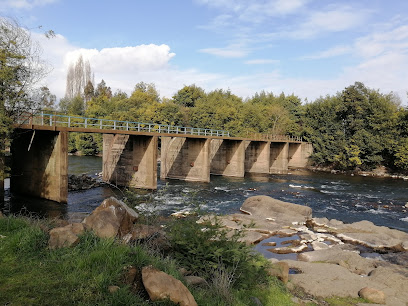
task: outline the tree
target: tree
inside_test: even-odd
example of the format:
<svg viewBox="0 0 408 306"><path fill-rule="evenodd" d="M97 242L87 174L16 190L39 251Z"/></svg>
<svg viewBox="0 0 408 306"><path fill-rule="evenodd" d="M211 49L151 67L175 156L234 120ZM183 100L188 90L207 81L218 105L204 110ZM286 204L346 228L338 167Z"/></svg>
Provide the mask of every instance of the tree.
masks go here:
<svg viewBox="0 0 408 306"><path fill-rule="evenodd" d="M87 102L91 100L94 97L95 93L94 87L91 81L92 80L88 80L88 81L84 89L84 96L85 102Z"/></svg>
<svg viewBox="0 0 408 306"><path fill-rule="evenodd" d="M176 93L173 97L174 103L181 106L188 107L194 107L196 103L197 100L204 97L205 93L203 89L194 84L189 86L185 86Z"/></svg>
<svg viewBox="0 0 408 306"><path fill-rule="evenodd" d="M40 88L40 108L43 109L50 109L52 110L55 106L56 99L56 95L52 94L51 93L48 87L44 86Z"/></svg>
<svg viewBox="0 0 408 306"><path fill-rule="evenodd" d="M13 118L18 112L30 110L38 106L38 100L34 99L34 93L35 85L45 76L48 71L46 63L41 58L41 49L37 43L33 42L29 32L21 27L17 22L4 18L0 17L0 98L2 113L7 116Z"/></svg>
<svg viewBox="0 0 408 306"><path fill-rule="evenodd" d="M36 84L45 76L48 71L47 66L41 58L41 47L31 39L30 32L22 27L15 21L0 17L0 157L4 155L4 150L9 141L9 137L12 130L12 123L16 122L16 118L21 112L30 111L38 107L39 102L34 93ZM4 176L4 167L3 158L0 158L0 181Z"/></svg>
<svg viewBox="0 0 408 306"><path fill-rule="evenodd" d="M66 81L66 89L65 98L72 99L77 96L85 97L85 86L89 88L88 84L93 82L92 72L89 60L84 61L81 54L75 63L75 64L71 63L68 69Z"/></svg>
<svg viewBox="0 0 408 306"><path fill-rule="evenodd" d="M111 88L107 86L104 80L102 79L100 83L97 86L94 95L96 97L105 97L109 99L112 97L112 93Z"/></svg>

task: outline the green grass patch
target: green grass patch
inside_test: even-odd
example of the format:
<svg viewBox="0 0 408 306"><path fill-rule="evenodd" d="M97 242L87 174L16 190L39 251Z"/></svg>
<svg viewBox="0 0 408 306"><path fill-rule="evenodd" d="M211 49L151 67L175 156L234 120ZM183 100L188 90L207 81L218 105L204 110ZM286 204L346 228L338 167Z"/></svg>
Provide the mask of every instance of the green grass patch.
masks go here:
<svg viewBox="0 0 408 306"><path fill-rule="evenodd" d="M165 305L172 305L167 302L149 302L144 295L134 291L123 283L124 268L131 265L140 269L145 266L151 265L183 281L178 271L179 267L184 265L173 256L164 256L146 249L143 245L124 245L112 239L100 239L88 231L80 237L80 242L76 247L53 250L47 249L48 237L47 230L51 226L49 221L44 221L10 216L0 219L0 275L0 305ZM293 305L290 299L290 295L282 285L274 279L263 276L257 282L252 276L248 276L252 284L243 280L248 267L261 267L264 263L246 252L242 258L235 254L239 250L239 246L225 245L226 250L218 251L224 256L231 251L240 262L245 259L250 259L250 264L241 270L229 268L226 258L222 269L213 269L208 288L189 288L199 305L256 305L251 297L256 297L265 305ZM231 271L240 274L232 286L225 286L224 281L228 281ZM113 294L108 292L109 285L116 285L121 288ZM231 261L232 267L238 263ZM203 272L200 276L209 276ZM218 242L217 247L223 249Z"/></svg>

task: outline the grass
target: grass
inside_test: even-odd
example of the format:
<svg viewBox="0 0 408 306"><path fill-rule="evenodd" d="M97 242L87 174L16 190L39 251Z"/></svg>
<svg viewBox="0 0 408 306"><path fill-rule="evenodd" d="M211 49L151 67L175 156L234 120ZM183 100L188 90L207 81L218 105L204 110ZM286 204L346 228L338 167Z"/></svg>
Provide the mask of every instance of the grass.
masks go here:
<svg viewBox="0 0 408 306"><path fill-rule="evenodd" d="M0 305L172 305L168 302L152 302L147 300L145 294L133 290L123 283L124 268L132 265L139 269L147 265L151 265L183 281L182 277L178 271L180 264L170 257L151 252L142 245L124 245L112 239L101 239L88 232L80 237L80 242L76 247L53 250L47 249L48 237L48 229L53 226L50 221L10 216L0 218L0 275ZM257 297L265 305L292 305L291 296L283 286L274 278L270 278L252 286L243 288L237 287L229 288L228 294L223 294L213 288L213 284L205 288L189 288L199 305L256 305L250 297ZM116 285L121 288L113 294L108 291L109 285Z"/></svg>

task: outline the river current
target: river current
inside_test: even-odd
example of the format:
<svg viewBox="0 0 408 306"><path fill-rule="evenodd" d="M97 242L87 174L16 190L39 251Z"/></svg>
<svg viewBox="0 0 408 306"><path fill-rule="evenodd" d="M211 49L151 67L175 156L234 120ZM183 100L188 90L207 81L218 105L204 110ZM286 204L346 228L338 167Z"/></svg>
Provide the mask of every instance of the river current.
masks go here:
<svg viewBox="0 0 408 306"><path fill-rule="evenodd" d="M175 180L158 181L158 190L153 192L145 191L136 191L133 203L137 204L139 210L152 211L158 211L165 214L191 209L198 205L204 210L218 214L227 214L237 212L246 198L256 195L267 195L283 201L310 206L314 217L324 217L337 219L348 223L367 219L377 225L386 226L408 232L408 209L404 207L408 200L408 182L400 179L367 177L304 171L295 171L284 175L247 175L243 178L230 178L219 176L211 176L211 183L188 182ZM83 191L69 192L68 204L60 204L50 201L13 195L6 191L6 201L5 206L0 208L7 213L12 212L33 213L48 217L67 216L76 212L88 213L98 206L106 197L114 195L120 198L124 196L120 190L113 187L104 186ZM102 161L100 157L85 157L69 156L69 174L87 173L94 176L101 171Z"/></svg>

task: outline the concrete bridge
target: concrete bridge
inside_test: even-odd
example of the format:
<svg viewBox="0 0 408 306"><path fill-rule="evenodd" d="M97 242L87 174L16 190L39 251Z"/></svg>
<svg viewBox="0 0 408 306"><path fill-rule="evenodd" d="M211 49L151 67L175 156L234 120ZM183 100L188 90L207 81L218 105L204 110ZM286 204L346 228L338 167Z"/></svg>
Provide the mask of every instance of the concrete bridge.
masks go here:
<svg viewBox="0 0 408 306"><path fill-rule="evenodd" d="M232 137L225 131L112 120L87 118L41 113L20 118L15 125L17 132L11 146L12 166L11 187L13 191L60 202L67 202L68 190L68 132L103 133L103 180L121 186L136 188L157 189L157 163L159 155L161 160L160 179L177 179L191 181L210 182L210 174L244 178L245 173L286 173L290 167L304 168L312 151L312 144L304 142L299 138L292 138L284 136L256 137L248 138Z"/></svg>

